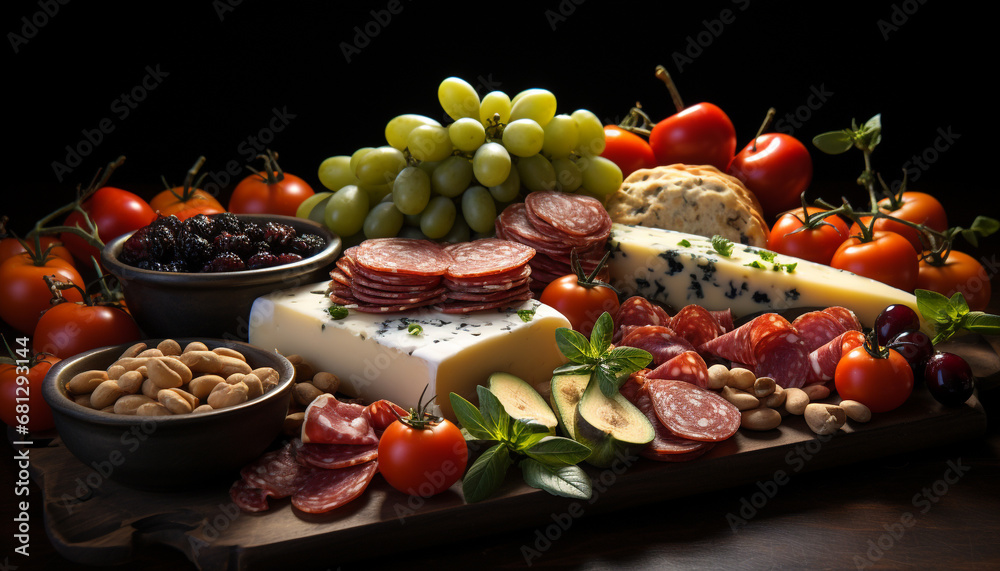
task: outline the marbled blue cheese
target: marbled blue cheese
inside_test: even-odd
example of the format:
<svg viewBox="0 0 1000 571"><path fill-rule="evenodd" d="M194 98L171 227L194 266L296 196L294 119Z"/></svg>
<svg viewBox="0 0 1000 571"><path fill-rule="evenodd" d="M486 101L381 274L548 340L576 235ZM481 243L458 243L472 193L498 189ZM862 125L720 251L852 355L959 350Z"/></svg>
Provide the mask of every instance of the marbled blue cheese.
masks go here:
<svg viewBox="0 0 1000 571"><path fill-rule="evenodd" d="M476 403L476 384L485 385L490 374L500 371L511 373L542 389L548 388L553 369L565 362L555 342L555 329L571 325L560 312L533 299L501 311L483 311L466 314L448 314L424 308L401 313L373 314L351 311L344 319L333 319L328 311L332 304L325 293L328 283L324 282L276 292L256 299L251 310L248 337L251 344L287 355L298 354L316 370L334 373L341 379L340 391L368 402L383 398L407 408L416 406L422 391L426 388L425 401L436 394L440 413L453 420L448 394L453 391ZM518 314L519 310L533 311L532 319L525 321ZM411 333L411 324L419 324L419 334Z"/></svg>
<svg viewBox="0 0 1000 571"><path fill-rule="evenodd" d="M904 304L916 309L915 295L846 271L740 244L734 244L730 256L722 255L713 246L710 238L674 231L616 224L612 228L609 244L612 252L608 263L612 284L627 295L639 295L678 309L689 304L699 304L711 310L730 308L736 317L762 311L801 307L844 306L854 311L864 325L871 326L875 318L888 304Z"/></svg>

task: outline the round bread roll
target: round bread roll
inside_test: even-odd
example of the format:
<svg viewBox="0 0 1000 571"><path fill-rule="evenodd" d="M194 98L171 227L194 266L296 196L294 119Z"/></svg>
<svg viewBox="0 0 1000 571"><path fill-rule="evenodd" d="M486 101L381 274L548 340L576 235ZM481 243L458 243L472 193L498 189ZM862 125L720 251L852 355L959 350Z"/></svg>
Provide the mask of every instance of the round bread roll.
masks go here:
<svg viewBox="0 0 1000 571"><path fill-rule="evenodd" d="M624 180L619 190L608 198L606 207L613 221L624 224L674 230L709 237L719 235L736 243L766 248L769 229L763 216L761 206L754 194L738 179L722 172L710 165L694 165L674 164L635 171Z"/></svg>

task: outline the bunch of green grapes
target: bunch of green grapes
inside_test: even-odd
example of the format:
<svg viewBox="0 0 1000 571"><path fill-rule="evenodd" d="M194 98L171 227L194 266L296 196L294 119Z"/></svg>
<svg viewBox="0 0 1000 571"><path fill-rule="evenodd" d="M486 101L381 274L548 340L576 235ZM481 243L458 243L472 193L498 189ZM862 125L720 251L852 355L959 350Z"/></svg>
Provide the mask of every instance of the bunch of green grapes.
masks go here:
<svg viewBox="0 0 1000 571"><path fill-rule="evenodd" d="M624 176L618 166L600 155L605 145L603 125L595 114L582 108L570 114L557 114L556 96L546 89L531 88L510 97L502 91L493 91L480 98L473 86L458 77L448 77L438 87L438 100L451 122L445 125L425 115L405 114L392 118L385 127L386 146L358 148L353 154L330 157L319 166L319 180L330 191L299 210L301 215L323 221L332 231L344 237L367 238L395 236L425 237L433 240L460 241L493 234L495 218L506 205L519 199L525 191L550 190L584 193L601 199L618 189Z"/></svg>

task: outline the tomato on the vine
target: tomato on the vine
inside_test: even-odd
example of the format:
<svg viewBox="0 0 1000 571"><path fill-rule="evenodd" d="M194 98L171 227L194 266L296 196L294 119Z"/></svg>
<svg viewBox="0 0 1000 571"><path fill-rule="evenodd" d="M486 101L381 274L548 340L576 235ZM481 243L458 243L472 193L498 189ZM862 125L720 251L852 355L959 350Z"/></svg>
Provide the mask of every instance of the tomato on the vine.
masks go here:
<svg viewBox="0 0 1000 571"><path fill-rule="evenodd" d="M828 265L837 249L850 236L847 224L837 215L831 215L821 219L811 216L828 211L818 207L806 207L805 211L801 208L783 213L773 225L769 234L767 248L775 252L808 260L818 263ZM798 230L808 223L807 229Z"/></svg>
<svg viewBox="0 0 1000 571"><path fill-rule="evenodd" d="M859 236L851 236L837 248L830 262L831 267L844 270L873 279L903 290L911 292L915 289L918 270L918 260L917 253L906 238L893 232L875 231L870 242L863 242Z"/></svg>
<svg viewBox="0 0 1000 571"><path fill-rule="evenodd" d="M918 275L916 282L916 288L935 291L949 298L956 292L962 293L970 309L974 311L983 311L989 303L991 296L991 283L984 267L978 260L963 252L952 250L948 254L947 259L943 260L929 252L919 261Z"/></svg>
<svg viewBox="0 0 1000 571"><path fill-rule="evenodd" d="M624 177L639 169L648 169L657 166L656 159L648 142L640 136L617 125L606 125L604 129L605 133L605 147L600 156L608 159L615 163L621 170Z"/></svg>
<svg viewBox="0 0 1000 571"><path fill-rule="evenodd" d="M239 214L260 214L264 213L295 216L299 206L305 199L314 194L313 189L303 179L282 171L277 162L277 155L268 150L266 155L260 155L265 163L265 171L246 177L236 186L228 204L228 211Z"/></svg>
<svg viewBox="0 0 1000 571"><path fill-rule="evenodd" d="M424 414L414 412L410 418L394 421L381 435L378 446L379 471L393 488L413 496L430 497L448 489L463 476L468 462L468 448L461 430L447 419L433 418L428 419Z"/></svg>
<svg viewBox="0 0 1000 571"><path fill-rule="evenodd" d="M106 243L119 236L147 225L157 218L156 213L148 203L137 195L128 191L112 187L104 187L99 189L83 202L81 206L97 228L100 241ZM76 259L89 266L91 257L100 260L100 251L81 237L70 232L65 232L59 237ZM73 210L64 221L65 226L77 226L85 232L91 231L80 211Z"/></svg>
<svg viewBox="0 0 1000 571"><path fill-rule="evenodd" d="M947 216L943 206L934 196L926 193L914 191L904 191L900 195L882 199L878 203L880 210L891 216L917 224L921 224L938 232L945 232L948 228ZM882 229L899 232L910 240L916 251L920 252L923 248L918 231L901 223L889 220L878 220L875 225L881 224Z"/></svg>
<svg viewBox="0 0 1000 571"><path fill-rule="evenodd" d="M26 252L15 256L0 264L0 318L20 332L29 334L33 332L42 312L49 307L52 294L43 276L55 276L56 280L74 283L83 287L83 278L70 262L50 254L45 257ZM77 291L68 291L65 296L69 301L82 301L82 295Z"/></svg>
<svg viewBox="0 0 1000 571"><path fill-rule="evenodd" d="M66 301L58 302L43 313L36 326L32 338L32 347L35 353L48 353L60 358L66 358L99 347L135 342L142 338L142 334L138 326L130 314L118 305L95 304L91 298L87 297L85 302L78 303Z"/></svg>
<svg viewBox="0 0 1000 571"><path fill-rule="evenodd" d="M150 202L150 206L161 216L175 215L179 220L184 220L197 214L218 214L226 211L224 206L211 194L197 187L203 179L204 175L195 182L194 178L198 171L205 161L205 157L201 156L188 172L183 185L178 187L167 188L156 195Z"/></svg>
<svg viewBox="0 0 1000 571"><path fill-rule="evenodd" d="M44 399L42 392L43 381L51 366L61 359L48 355L36 355L30 359L26 359L27 365L18 365L17 362L23 360L19 357L7 359L0 365L0 419L9 426L25 424L30 431L41 431L53 428L54 424L51 408ZM13 363L7 362L13 359Z"/></svg>
<svg viewBox="0 0 1000 571"><path fill-rule="evenodd" d="M867 344L851 350L844 354L836 367L834 380L837 391L844 400L855 400L865 405L874 413L887 412L900 406L905 402L912 392L914 380L912 369L906 359L894 349L884 347L881 352Z"/></svg>
<svg viewBox="0 0 1000 571"><path fill-rule="evenodd" d="M608 253L604 257L589 275L585 275L581 264L575 256L571 256L573 269L576 273L559 277L548 284L542 292L539 301L557 310L569 320L573 329L588 337L595 324L604 312L615 314L619 306L618 292L606 283L596 280L596 276L601 272L608 258Z"/></svg>
<svg viewBox="0 0 1000 571"><path fill-rule="evenodd" d="M7 237L0 240L0 263L16 255L29 251L36 252L35 238L31 236L23 238L23 243L14 237ZM51 246L51 254L74 264L74 259L72 254L62 243L57 237L49 235L38 236L40 248L43 252Z"/></svg>

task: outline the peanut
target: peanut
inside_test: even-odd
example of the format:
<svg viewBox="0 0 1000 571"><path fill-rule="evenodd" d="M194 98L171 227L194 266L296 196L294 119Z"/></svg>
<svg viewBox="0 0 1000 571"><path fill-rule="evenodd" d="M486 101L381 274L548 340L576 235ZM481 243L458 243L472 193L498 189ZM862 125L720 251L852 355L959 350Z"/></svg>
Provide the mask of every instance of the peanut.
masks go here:
<svg viewBox="0 0 1000 571"><path fill-rule="evenodd" d="M154 400L155 400L160 389L154 382L149 379L145 379L140 389L142 394Z"/></svg>
<svg viewBox="0 0 1000 571"><path fill-rule="evenodd" d="M163 355L168 356L176 356L181 354L182 350L178 342L172 339L166 339L157 344L157 349L160 350Z"/></svg>
<svg viewBox="0 0 1000 571"><path fill-rule="evenodd" d="M763 405L768 407L777 409L785 404L786 396L785 389L779 385L775 385L774 391L771 394L764 398Z"/></svg>
<svg viewBox="0 0 1000 571"><path fill-rule="evenodd" d="M302 406L307 406L317 397L324 393L310 382L302 382L300 383L296 383L293 388L293 397L296 403Z"/></svg>
<svg viewBox="0 0 1000 571"><path fill-rule="evenodd" d="M118 414L131 415L135 415L138 407L144 404L157 402L153 399L142 394L128 394L121 397L114 403L114 412Z"/></svg>
<svg viewBox="0 0 1000 571"><path fill-rule="evenodd" d="M304 421L304 412L295 412L287 415L285 418L283 425L283 433L289 436L297 436L301 430L301 427Z"/></svg>
<svg viewBox="0 0 1000 571"><path fill-rule="evenodd" d="M69 393L73 395L77 395L90 394L103 382L109 379L106 371L98 370L89 370L74 375L67 384L66 388Z"/></svg>
<svg viewBox="0 0 1000 571"><path fill-rule="evenodd" d="M210 350L220 355L237 358L242 361L246 362L245 356L240 352L228 347L217 347Z"/></svg>
<svg viewBox="0 0 1000 571"><path fill-rule="evenodd" d="M260 367L250 372L257 376L261 381L265 392L277 385L280 379L279 373L274 369L270 367Z"/></svg>
<svg viewBox="0 0 1000 571"><path fill-rule="evenodd" d="M202 375L193 379L188 385L188 389L193 395L202 400L205 400L217 384L225 382L225 379L217 375Z"/></svg>
<svg viewBox="0 0 1000 571"><path fill-rule="evenodd" d="M769 377L761 377L756 379L752 388L752 394L759 398L764 398L774 393L777 385L774 379Z"/></svg>
<svg viewBox="0 0 1000 571"><path fill-rule="evenodd" d="M117 380L124 374L127 372L123 366L119 365L113 365L107 369L107 375L109 379Z"/></svg>
<svg viewBox="0 0 1000 571"><path fill-rule="evenodd" d="M722 387L721 396L737 407L740 411L752 409L759 406L759 400L751 394L744 391L735 389L730 386Z"/></svg>
<svg viewBox="0 0 1000 571"><path fill-rule="evenodd" d="M184 383L180 372L176 371L172 368L162 359L151 359L147 366L147 373L148 379L161 389L181 387Z"/></svg>
<svg viewBox="0 0 1000 571"><path fill-rule="evenodd" d="M122 366L126 371L137 370L141 367L144 367L148 358L132 357L122 357L115 362L112 366Z"/></svg>
<svg viewBox="0 0 1000 571"><path fill-rule="evenodd" d="M339 389L340 381L339 377L331 373L325 372L317 372L312 378L311 383L317 388L323 392L334 394Z"/></svg>
<svg viewBox="0 0 1000 571"><path fill-rule="evenodd" d="M294 354L286 357L293 366L295 370L295 378L298 380L309 380L314 376L316 372L310 364L305 361L300 355Z"/></svg>
<svg viewBox="0 0 1000 571"><path fill-rule="evenodd" d="M822 400L830 396L831 392L829 388L823 384L815 383L802 387L802 389L808 396L811 402Z"/></svg>
<svg viewBox="0 0 1000 571"><path fill-rule="evenodd" d="M73 400L75 403L88 408L93 408L91 404L91 394L85 394L81 395L73 396Z"/></svg>
<svg viewBox="0 0 1000 571"><path fill-rule="evenodd" d="M209 351L207 345L202 342L197 341L193 341L186 345L181 354L193 351Z"/></svg>
<svg viewBox="0 0 1000 571"><path fill-rule="evenodd" d="M190 402L172 389L164 389L159 391L157 399L159 402L174 414L186 414L192 412L193 408Z"/></svg>
<svg viewBox="0 0 1000 571"><path fill-rule="evenodd" d="M124 394L116 381L111 380L107 380L98 385L90 395L91 406L96 409L101 409L114 404L116 400Z"/></svg>
<svg viewBox="0 0 1000 571"><path fill-rule="evenodd" d="M210 405L206 404L202 404L192 410L192 414L197 414L206 412L210 412L214 410Z"/></svg>
<svg viewBox="0 0 1000 571"><path fill-rule="evenodd" d="M136 410L136 416L170 416L173 414L164 405L158 402L152 402L148 403L145 403L139 406Z"/></svg>
<svg viewBox="0 0 1000 571"><path fill-rule="evenodd" d="M819 435L826 435L836 433L846 422L846 412L842 407L835 405L819 403L810 403L805 407L804 417L807 424L812 431Z"/></svg>
<svg viewBox="0 0 1000 571"><path fill-rule="evenodd" d="M735 367L730 370L730 377L728 385L734 388L746 391L750 390L757 378L753 372L745 368Z"/></svg>
<svg viewBox="0 0 1000 571"><path fill-rule="evenodd" d="M119 360L127 358L133 358L146 349L147 345L142 342L140 342L133 345L127 349L119 356Z"/></svg>
<svg viewBox="0 0 1000 571"><path fill-rule="evenodd" d="M141 352L135 357L140 358L145 358L160 357L164 356L163 352L157 348L148 348Z"/></svg>
<svg viewBox="0 0 1000 571"><path fill-rule="evenodd" d="M850 420L863 423L870 421L872 414L870 409L864 404L854 400L843 400L839 406L844 409L847 416Z"/></svg>
<svg viewBox="0 0 1000 571"><path fill-rule="evenodd" d="M763 431L775 429L780 425L782 418L780 413L774 409L762 406L755 408L741 411L741 428L745 428L750 430Z"/></svg>
<svg viewBox="0 0 1000 571"><path fill-rule="evenodd" d="M248 386L248 399L252 399L262 395L263 393L263 385L259 378L255 375L251 373L246 374L242 373L234 373L226 378L226 382L230 384L234 384L242 382Z"/></svg>
<svg viewBox="0 0 1000 571"><path fill-rule="evenodd" d="M127 371L115 380L124 393L130 395L138 393L140 391L145 380L142 374L137 371Z"/></svg>
<svg viewBox="0 0 1000 571"><path fill-rule="evenodd" d="M207 399L207 403L214 409L219 409L237 405L247 401L248 388L245 383L239 382L235 384L220 383L211 392Z"/></svg>
<svg viewBox="0 0 1000 571"><path fill-rule="evenodd" d="M708 368L709 379L707 388L714 390L720 390L729 384L731 373L729 369L725 365L719 364L714 364Z"/></svg>
<svg viewBox="0 0 1000 571"><path fill-rule="evenodd" d="M807 406L811 403L807 393L801 389L797 388L785 388L785 407L788 412L795 415L803 415Z"/></svg>

